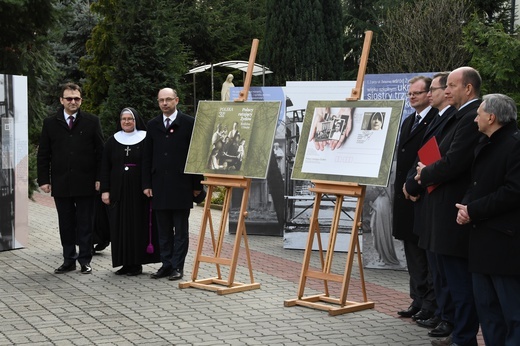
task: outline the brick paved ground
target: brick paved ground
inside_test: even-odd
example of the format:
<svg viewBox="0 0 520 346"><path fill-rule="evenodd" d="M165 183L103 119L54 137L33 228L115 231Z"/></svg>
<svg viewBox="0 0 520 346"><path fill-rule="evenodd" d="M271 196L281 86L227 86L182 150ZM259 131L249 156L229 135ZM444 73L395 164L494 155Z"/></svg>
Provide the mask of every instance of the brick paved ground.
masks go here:
<svg viewBox="0 0 520 346"><path fill-rule="evenodd" d="M248 236L255 282L261 283L260 289L220 296L212 291L190 288L180 289L177 282L150 279L148 275L159 268L160 264L143 266L145 274L134 277L121 277L113 274L109 248L95 256L92 261L93 275L81 275L78 271L56 276L52 271L62 263L56 213L52 199L46 195L36 194L35 201L29 202L29 217L30 237L28 248L0 253L0 345L261 345L431 345L426 330L405 319L396 318L396 312L409 304L407 272L399 271L364 269L368 299L374 302L376 308L337 316L329 316L326 311L298 306L284 308L284 300L297 298L303 251L284 249L282 237ZM192 212L190 250L187 260L184 280L190 280L203 208L195 207ZM359 275L356 264L353 271L348 301L361 301ZM234 282L249 282L249 273L243 249ZM345 253L335 253L332 271L343 275L346 258ZM198 279L216 277L215 265L201 264ZM323 292L323 282L310 280L305 290L305 296ZM234 235L226 233L223 253L230 254L234 240ZM332 297L339 292L339 284L331 283L329 287ZM218 227L219 211L213 211L213 224ZM311 266L319 267L318 255L313 254ZM223 267L223 278L227 279L227 267Z"/></svg>

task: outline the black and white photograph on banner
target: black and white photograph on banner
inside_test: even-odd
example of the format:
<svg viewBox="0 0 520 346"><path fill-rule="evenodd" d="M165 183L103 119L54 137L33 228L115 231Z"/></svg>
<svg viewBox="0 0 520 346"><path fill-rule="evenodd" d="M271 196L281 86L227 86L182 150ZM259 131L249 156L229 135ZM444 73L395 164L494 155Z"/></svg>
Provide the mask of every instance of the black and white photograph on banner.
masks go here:
<svg viewBox="0 0 520 346"><path fill-rule="evenodd" d="M363 209L363 214L361 230L363 235L363 263L366 268L402 270L406 269L406 263L404 251L403 242L394 238L392 233L393 219L393 186L390 182L388 187L372 186L367 186ZM393 173L389 179L393 182Z"/></svg>
<svg viewBox="0 0 520 346"><path fill-rule="evenodd" d="M0 251L19 248L26 245L28 238L27 202L28 190L28 141L27 118L28 112L27 77L0 74L0 151L1 155L0 164Z"/></svg>

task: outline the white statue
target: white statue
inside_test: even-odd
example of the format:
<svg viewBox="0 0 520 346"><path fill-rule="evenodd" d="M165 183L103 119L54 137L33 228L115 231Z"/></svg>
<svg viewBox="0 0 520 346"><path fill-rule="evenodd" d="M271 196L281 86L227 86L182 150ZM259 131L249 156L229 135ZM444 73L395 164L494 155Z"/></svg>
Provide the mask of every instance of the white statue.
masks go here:
<svg viewBox="0 0 520 346"><path fill-rule="evenodd" d="M234 77L232 74L229 74L226 79L226 81L222 84L221 95L221 99L222 101L226 101L230 100L230 88L235 86L234 85L232 82L232 81Z"/></svg>

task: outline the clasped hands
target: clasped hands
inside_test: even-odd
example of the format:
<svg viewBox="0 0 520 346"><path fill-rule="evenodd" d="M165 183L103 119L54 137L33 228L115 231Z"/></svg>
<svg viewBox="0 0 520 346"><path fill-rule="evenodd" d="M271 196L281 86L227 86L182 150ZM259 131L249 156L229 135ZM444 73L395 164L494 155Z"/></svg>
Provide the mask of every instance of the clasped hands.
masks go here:
<svg viewBox="0 0 520 346"><path fill-rule="evenodd" d="M468 213L467 209L467 205L457 203L454 205L458 208L457 219L456 217L456 222L461 225L468 224L471 220ZM421 174L422 170L425 166L423 163L419 162L416 168L417 173L415 177L414 178L420 185L421 183ZM407 192L405 186L403 186L403 192L405 196L405 198L415 201L413 196L410 196ZM418 195L417 198L419 197Z"/></svg>
<svg viewBox="0 0 520 346"><path fill-rule="evenodd" d="M416 202L420 197L420 195L414 196L410 195L406 189L406 184L404 184L402 188L403 193L405 197L405 199L408 199L412 201L412 202ZM417 174L416 175L414 178L419 184L421 184L420 177L421 172L425 165L420 162L418 162L416 169Z"/></svg>
<svg viewBox="0 0 520 346"><path fill-rule="evenodd" d="M309 137L309 142L314 141L314 143L316 150L323 151L326 146L330 146L331 150L339 149L343 144L350 133L352 129L352 124L353 108L340 108L337 115L331 116L331 108L327 107L322 108L316 108L315 113L311 127L311 131ZM335 118L342 119L342 116L348 116L345 126L338 141L334 139L317 141L316 140L318 129L318 124L329 120L330 117ZM334 119L330 119L331 121Z"/></svg>

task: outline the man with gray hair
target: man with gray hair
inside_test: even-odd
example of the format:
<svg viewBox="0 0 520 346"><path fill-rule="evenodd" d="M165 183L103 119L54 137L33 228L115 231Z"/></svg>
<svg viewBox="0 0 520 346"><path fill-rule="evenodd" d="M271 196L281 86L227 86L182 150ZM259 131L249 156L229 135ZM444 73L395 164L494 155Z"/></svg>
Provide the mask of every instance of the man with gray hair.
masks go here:
<svg viewBox="0 0 520 346"><path fill-rule="evenodd" d="M518 222L520 211L520 133L516 122L517 112L515 101L506 95L498 94L485 95L475 118L480 133L485 134L475 149L475 157L472 169L472 184L460 204L455 204L458 209L457 222L462 225L471 223L472 227L469 236L469 251L468 258L469 270L472 274L474 296L484 338L486 345L520 345L520 339L520 265L520 226Z"/></svg>

